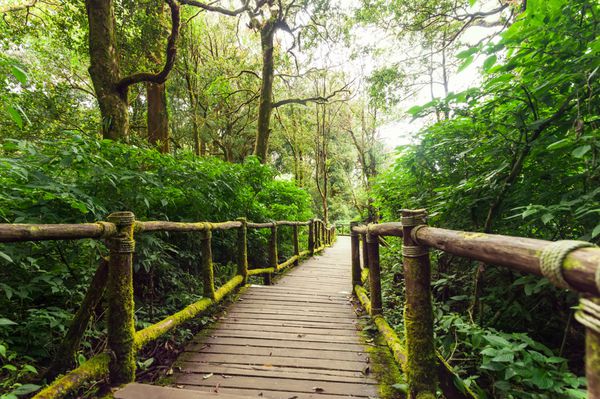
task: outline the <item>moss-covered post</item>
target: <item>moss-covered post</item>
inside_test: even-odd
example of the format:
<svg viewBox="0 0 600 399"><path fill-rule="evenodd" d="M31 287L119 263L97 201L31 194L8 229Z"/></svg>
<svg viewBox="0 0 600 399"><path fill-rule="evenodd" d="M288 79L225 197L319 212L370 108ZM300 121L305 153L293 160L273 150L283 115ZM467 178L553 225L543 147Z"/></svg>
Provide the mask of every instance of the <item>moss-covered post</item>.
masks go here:
<svg viewBox="0 0 600 399"><path fill-rule="evenodd" d="M433 334L433 314L430 287L430 261L427 247L419 245L411 234L416 226L425 224L426 214L425 210L404 210L402 214L403 236L403 246L402 251L403 257L406 298L404 317L407 354L406 372L409 388L409 397L415 399L434 399L437 384L436 365L436 358Z"/></svg>
<svg viewBox="0 0 600 399"><path fill-rule="evenodd" d="M357 222L351 222L350 225L351 252L352 272L352 292L354 292L354 287L357 285L361 285L361 276L360 253L360 247L359 236L357 232L352 231L352 228L358 224Z"/></svg>
<svg viewBox="0 0 600 399"><path fill-rule="evenodd" d="M237 243L237 274L242 276L243 280L242 285L247 285L248 271L247 246L247 222L246 218L239 218L236 220L240 221L241 225L238 230Z"/></svg>
<svg viewBox="0 0 600 399"><path fill-rule="evenodd" d="M577 312L575 317L580 323L586 327L585 360L588 398L600 398L600 297L582 297L580 300L580 308ZM600 289L600 269L596 275L596 283Z"/></svg>
<svg viewBox="0 0 600 399"><path fill-rule="evenodd" d="M299 247L299 230L298 232L299 227L297 223L296 223L292 225L293 233L293 244L294 256L296 256L296 259L293 264L296 266L300 265L299 264L299 252L300 254Z"/></svg>
<svg viewBox="0 0 600 399"><path fill-rule="evenodd" d="M315 244L315 233L314 231L315 223L313 219L311 219L308 226L309 227L308 240L308 249L310 257L314 256Z"/></svg>
<svg viewBox="0 0 600 399"><path fill-rule="evenodd" d="M108 216L108 221L115 224L118 233L107 241L110 251L107 283L108 309L107 325L108 333L108 347L112 354L112 360L109 367L109 373L110 383L114 386L134 381L136 368L134 340L135 336L134 316L133 281L133 270L132 266L135 243L133 234L135 218L133 212L115 212Z"/></svg>
<svg viewBox="0 0 600 399"><path fill-rule="evenodd" d="M366 234L361 234L360 236L362 244L362 267L364 268L368 268L368 250L367 245Z"/></svg>
<svg viewBox="0 0 600 399"><path fill-rule="evenodd" d="M212 249L211 245L212 237L212 231L207 229L200 232L201 255L202 263L203 287L203 296L212 300L215 300L215 294L214 273L212 257Z"/></svg>
<svg viewBox="0 0 600 399"><path fill-rule="evenodd" d="M382 314L382 303L381 280L379 252L379 238L377 235L367 232L366 237L368 258L370 299L371 299L371 315L373 316Z"/></svg>
<svg viewBox="0 0 600 399"><path fill-rule="evenodd" d="M277 238L278 230L277 225L274 221L270 228L271 232L269 240L269 247L268 251L269 259L269 267L273 267L276 272L278 265L278 247ZM264 285L272 285L272 273L265 273L264 278Z"/></svg>

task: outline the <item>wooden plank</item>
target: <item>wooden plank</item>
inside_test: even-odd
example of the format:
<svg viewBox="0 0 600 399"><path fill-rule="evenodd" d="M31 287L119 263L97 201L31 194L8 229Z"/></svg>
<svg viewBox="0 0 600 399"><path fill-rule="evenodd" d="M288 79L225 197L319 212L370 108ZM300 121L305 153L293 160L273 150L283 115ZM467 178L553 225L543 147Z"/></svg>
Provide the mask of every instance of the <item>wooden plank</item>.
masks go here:
<svg viewBox="0 0 600 399"><path fill-rule="evenodd" d="M288 294L273 292L275 293L254 293L250 295L244 295L244 299L251 299L274 300L274 301L281 300L291 301L295 300L304 301L308 301L321 303L325 303L342 304L347 305L352 298L344 295L337 296L333 295L321 296L316 296L307 294L297 293L288 293Z"/></svg>
<svg viewBox="0 0 600 399"><path fill-rule="evenodd" d="M247 355L210 353L202 352L185 352L180 355L180 360L186 362L209 363L225 365L238 364L268 366L275 367L280 366L309 368L329 370L338 370L362 372L368 364L366 361L359 361L335 360L302 358L271 356Z"/></svg>
<svg viewBox="0 0 600 399"><path fill-rule="evenodd" d="M221 388L234 388L264 390L271 390L297 393L295 392L312 394L318 390L322 394L324 393L336 395L349 395L358 396L357 393L362 397L376 396L378 392L377 388L372 385L360 383L343 383L314 380L297 380L286 378L278 378L256 377L236 376L229 378L225 378L219 375L215 375L208 379L200 378L194 374L179 374L177 378L178 383L186 385L216 387L220 393Z"/></svg>
<svg viewBox="0 0 600 399"><path fill-rule="evenodd" d="M332 333L328 335L322 334L315 334L305 333L307 334L265 332L257 331L234 331L218 330L211 334L216 337L227 337L250 338L259 338L271 340L307 341L313 342L334 343L352 343L359 344L360 340L356 337L338 336Z"/></svg>
<svg viewBox="0 0 600 399"><path fill-rule="evenodd" d="M319 314L328 313L347 315L351 317L355 315L355 313L349 306L317 304L312 305L305 302L289 303L291 302L275 302L263 301L249 302L243 301L245 302L240 302L231 307L232 310L241 309L257 310L261 311L268 310L291 310L305 312L303 313L311 312Z"/></svg>
<svg viewBox="0 0 600 399"><path fill-rule="evenodd" d="M286 293L298 293L320 295L318 294L325 295L341 295L348 296L352 294L347 288L345 294L334 292L320 292L310 288L298 287L284 287L277 285L267 286L263 286L253 285L248 288L253 290L256 289L258 290L263 289L268 289L273 292Z"/></svg>
<svg viewBox="0 0 600 399"><path fill-rule="evenodd" d="M298 334L316 334L325 335L348 336L356 336L356 329L337 329L318 327L313 327L309 328L300 326L285 326L259 325L250 323L246 324L242 323L220 323L218 328L215 331L225 330L230 331L251 331L274 332L280 332Z"/></svg>
<svg viewBox="0 0 600 399"><path fill-rule="evenodd" d="M338 343L328 343L327 348L323 348L323 344L320 342L315 342L305 341L267 340L260 338L250 338L246 337L242 338L236 337L207 337L200 339L194 339L191 345L221 344L247 346L253 346L283 348L295 348L316 349L324 351L337 351L342 352L346 351L351 352L364 352L366 347L362 344Z"/></svg>
<svg viewBox="0 0 600 399"><path fill-rule="evenodd" d="M191 373L202 374L202 377L212 374L216 374L226 376L251 376L281 378L288 378L306 380L313 380L316 378L323 381L338 382L347 382L373 384L377 384L377 381L361 372L354 371L332 370L315 369L294 367L287 367L281 366L277 367L269 366L229 364L225 365L209 363L200 363L181 361L178 365L179 372L189 374Z"/></svg>
<svg viewBox="0 0 600 399"><path fill-rule="evenodd" d="M222 393L206 392L195 390L186 390L177 388L157 386L145 384L132 383L114 392L114 398L117 399L218 399L247 399L247 395L238 395Z"/></svg>
<svg viewBox="0 0 600 399"><path fill-rule="evenodd" d="M253 305L259 307L265 305L290 306L291 307L301 308L304 306L311 308L331 309L335 311L340 310L347 310L351 309L348 302L342 303L336 303L329 301L312 301L307 299L303 300L294 298L290 299L282 298L277 299L265 298L267 299L251 298L249 299L243 298L234 305Z"/></svg>
<svg viewBox="0 0 600 399"><path fill-rule="evenodd" d="M258 355L223 353L193 352L184 352L180 357L180 361L201 363L230 364L243 364L265 366L275 366L298 367L317 369L355 371L362 372L368 364L368 358L359 361L341 360L336 360L312 358L281 356Z"/></svg>
<svg viewBox="0 0 600 399"><path fill-rule="evenodd" d="M337 395L322 393L307 393L284 391L280 391L264 389L252 389L230 388L223 388L219 387L217 390L219 394L228 394L245 396L246 398L267 399L349 399L349 395ZM206 392L213 392L215 387L207 386L200 386L181 384L181 388L185 388L187 390L196 390ZM357 395L353 395L356 397L361 397Z"/></svg>
<svg viewBox="0 0 600 399"><path fill-rule="evenodd" d="M272 326L291 327L314 328L334 329L343 330L355 330L357 323L353 320L349 320L346 322L330 322L325 320L319 321L278 320L260 319L250 317L223 317L219 320L224 323L245 324L259 326Z"/></svg>
<svg viewBox="0 0 600 399"><path fill-rule="evenodd" d="M266 292L264 293L259 293L245 294L243 297L244 301L257 299L273 301L286 301L291 302L298 301L302 302L305 301L313 303L338 304L347 305L351 297L346 297L338 296L340 297L328 296L318 296L297 294L270 293Z"/></svg>
<svg viewBox="0 0 600 399"><path fill-rule="evenodd" d="M298 318L297 320L317 320L321 319L324 320L352 320L352 316L348 315L342 316L334 312L304 312L300 310L290 309L292 310L273 310L269 309L263 310L255 309L242 308L238 309L232 309L232 311L228 312L228 315L235 317L236 314L270 315L282 315L286 316L288 320L291 319L296 320L296 316L306 318Z"/></svg>
<svg viewBox="0 0 600 399"><path fill-rule="evenodd" d="M187 351L192 352L227 354L252 355L263 356L290 357L314 359L334 360L338 360L360 362L366 362L368 358L366 354L359 352L324 351L317 349L309 349L299 348L295 349L285 348L261 347L245 346L218 344L210 345L194 345L186 348Z"/></svg>

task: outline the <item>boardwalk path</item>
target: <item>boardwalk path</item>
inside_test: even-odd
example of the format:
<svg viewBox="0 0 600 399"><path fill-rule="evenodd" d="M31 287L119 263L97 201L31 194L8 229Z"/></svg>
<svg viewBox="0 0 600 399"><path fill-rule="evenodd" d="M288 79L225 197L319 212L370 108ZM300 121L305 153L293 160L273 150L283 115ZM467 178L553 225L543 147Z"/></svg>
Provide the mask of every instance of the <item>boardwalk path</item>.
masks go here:
<svg viewBox="0 0 600 399"><path fill-rule="evenodd" d="M179 359L174 380L180 392L172 391L156 396L152 387L134 384L121 391L117 397L130 399L159 397L182 398L203 397L198 391L218 393L219 398L232 395L281 399L335 399L341 397L378 397L377 381L365 375L369 360L357 330L357 316L350 301L351 275L349 239L341 236L334 246L325 250L322 256L317 256L304 262L277 281L273 286L249 286L237 302L232 304L208 336L196 337Z"/></svg>

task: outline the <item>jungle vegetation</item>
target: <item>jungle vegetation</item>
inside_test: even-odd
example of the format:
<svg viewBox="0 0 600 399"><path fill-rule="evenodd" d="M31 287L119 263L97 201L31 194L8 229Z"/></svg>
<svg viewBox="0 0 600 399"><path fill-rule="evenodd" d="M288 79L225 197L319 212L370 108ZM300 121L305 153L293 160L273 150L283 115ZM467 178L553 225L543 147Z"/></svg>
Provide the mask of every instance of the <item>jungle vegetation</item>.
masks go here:
<svg viewBox="0 0 600 399"><path fill-rule="evenodd" d="M398 221L401 208L427 208L432 226L548 239L577 239L600 243L599 29L600 5L594 0L443 0L434 2L422 0L246 0L205 2L197 0L3 0L0 11L0 223L75 223L102 220L113 210L131 210L139 220L222 221L243 217L258 222L277 219L304 220L317 216L330 223ZM446 255L433 253L437 348L464 380L486 398L584 398L583 329L572 319L577 297L540 279ZM65 242L0 245L0 399L13 399L29 395L48 382L47 369L106 248L92 240L77 244ZM199 243L183 233L144 237L135 256L136 323L141 328L198 299L202 290L194 262ZM400 243L390 238L382 251L386 317L401 335L403 290ZM97 311L75 362L81 363L106 347L104 315ZM235 270L232 247L236 238L223 233L214 249L216 278L225 282ZM423 127L396 149L380 133L398 121ZM147 378L159 378L166 351L145 351L137 363ZM174 347L192 335L193 325L161 341L161 348ZM259 249L249 251L251 265L266 262ZM268 238L255 232L249 245L260 249Z"/></svg>

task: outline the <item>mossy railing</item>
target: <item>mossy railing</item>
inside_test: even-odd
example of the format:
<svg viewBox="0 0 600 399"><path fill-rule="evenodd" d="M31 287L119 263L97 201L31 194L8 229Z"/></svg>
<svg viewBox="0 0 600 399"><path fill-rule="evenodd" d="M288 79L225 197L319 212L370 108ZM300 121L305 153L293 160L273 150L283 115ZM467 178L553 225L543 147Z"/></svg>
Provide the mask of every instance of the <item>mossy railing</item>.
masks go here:
<svg viewBox="0 0 600 399"><path fill-rule="evenodd" d="M110 252L109 257L102 260L82 303L72 322L48 375L55 376L73 364L76 351L89 322L92 311L100 302L105 291L107 300L107 333L108 351L94 356L77 368L68 372L35 395L35 399L61 398L79 389L87 382L107 378L113 387L135 380L136 363L135 359L137 352L144 346L216 304L241 285L246 285L249 276L262 275L266 284L271 284L272 275L292 265L298 265L301 258L314 255L333 243L337 237L335 227L326 225L323 221L316 219L304 222L292 221L278 221L263 223L251 223L242 218L237 220L217 223L206 222L186 223L159 221L136 221L133 212L117 212L110 215L107 221L81 224L0 224L0 243L55 240L104 239ZM157 323L135 332L134 321L133 270L133 256L137 235L152 232L185 232L196 233L200 241L203 288L203 298ZM234 277L217 289L215 285L212 255L212 231L237 229L236 257L237 271ZM248 242L247 229L270 229L268 252L269 266L260 268L249 268L247 254ZM294 254L288 259L279 264L277 239L278 227L291 226ZM300 252L299 227L308 227L308 250Z"/></svg>
<svg viewBox="0 0 600 399"><path fill-rule="evenodd" d="M455 255L495 265L507 267L512 270L546 277L557 286L575 291L581 295L580 306L575 318L586 327L586 374L589 398L600 398L600 248L585 242L563 241L553 242L527 238L457 231L426 226L426 212L422 210L404 210L402 216L402 222L362 225L350 223L353 291L365 309L369 313L391 349L396 360L402 365L407 377L410 398L434 398L438 385L446 398L478 398L474 391L466 387L435 348L433 332L433 312L431 300L430 279L431 269L428 250L433 248ZM383 317L379 262L379 236L401 236L405 286L405 322L404 341L400 339ZM363 286L368 283L368 290Z"/></svg>

